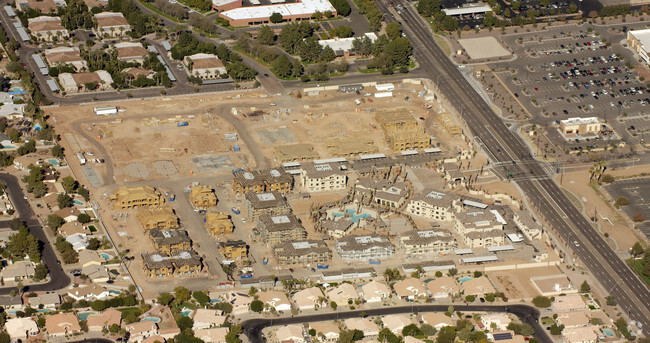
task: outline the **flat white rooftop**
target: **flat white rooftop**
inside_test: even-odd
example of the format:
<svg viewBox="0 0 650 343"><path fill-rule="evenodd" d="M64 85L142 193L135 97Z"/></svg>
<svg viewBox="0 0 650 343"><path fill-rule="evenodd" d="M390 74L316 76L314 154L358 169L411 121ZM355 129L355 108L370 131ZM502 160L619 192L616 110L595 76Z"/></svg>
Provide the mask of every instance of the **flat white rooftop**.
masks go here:
<svg viewBox="0 0 650 343"><path fill-rule="evenodd" d="M595 124L600 123L600 120L596 117L587 117L583 118L579 117L572 117L574 118L569 118L565 120L561 120L560 122L565 125L571 125L590 124Z"/></svg>
<svg viewBox="0 0 650 343"><path fill-rule="evenodd" d="M262 6L256 6L244 7L222 12L223 15L234 20L250 19L252 21L256 19L262 19L270 17L274 13L280 13L283 17L301 15L310 15L318 11L322 13L328 11L335 12L335 9L328 0L303 0L302 2L296 3L274 5Z"/></svg>
<svg viewBox="0 0 650 343"><path fill-rule="evenodd" d="M650 48L650 29L645 29L643 30L632 30L628 31L628 35L632 36L638 40L641 45L642 45L643 49L647 51L647 48Z"/></svg>
<svg viewBox="0 0 650 343"><path fill-rule="evenodd" d="M447 16L474 14L490 12L493 10L487 5L480 5L478 6L469 6L457 8L449 9L443 9L443 10Z"/></svg>

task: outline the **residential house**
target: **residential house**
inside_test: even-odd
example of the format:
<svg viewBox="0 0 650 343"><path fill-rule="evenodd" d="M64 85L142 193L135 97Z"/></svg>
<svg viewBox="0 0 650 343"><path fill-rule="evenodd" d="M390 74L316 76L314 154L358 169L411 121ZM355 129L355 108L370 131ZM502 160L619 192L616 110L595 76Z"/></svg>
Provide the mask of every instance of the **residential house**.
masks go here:
<svg viewBox="0 0 650 343"><path fill-rule="evenodd" d="M413 322L408 315L404 314L395 314L391 315L387 315L382 317L384 327L389 329L393 333L397 335L401 334L403 328L408 325L413 324Z"/></svg>
<svg viewBox="0 0 650 343"><path fill-rule="evenodd" d="M36 322L30 317L24 318L11 318L5 322L5 329L7 333L11 337L12 342L16 342L19 340L26 342L29 337L39 335L39 329Z"/></svg>
<svg viewBox="0 0 650 343"><path fill-rule="evenodd" d="M42 13L56 13L59 8L68 6L64 0L15 0L15 8L25 12L29 9L33 9L41 12Z"/></svg>
<svg viewBox="0 0 650 343"><path fill-rule="evenodd" d="M201 185L197 185L192 187L191 187L189 195L190 202L193 207L205 209L211 207L215 207L217 204L217 198L213 191L210 187Z"/></svg>
<svg viewBox="0 0 650 343"><path fill-rule="evenodd" d="M235 261L247 258L248 254L248 245L244 241L240 240L226 240L228 241L218 243L219 250L223 255L225 260L231 261Z"/></svg>
<svg viewBox="0 0 650 343"><path fill-rule="evenodd" d="M45 326L48 336L55 337L61 337L73 334L81 333L81 328L79 324L78 320L75 314L71 313L60 313L50 316L46 316L46 321Z"/></svg>
<svg viewBox="0 0 650 343"><path fill-rule="evenodd" d="M190 250L192 242L185 230L179 229L180 228L168 229L152 228L149 232L149 237L151 240L155 249L160 252L167 254L172 254L172 251L181 250Z"/></svg>
<svg viewBox="0 0 650 343"><path fill-rule="evenodd" d="M326 163L322 164L306 164L302 166L300 176L301 184L307 191L311 192L332 191L345 189L347 184L347 177L344 171L333 165Z"/></svg>
<svg viewBox="0 0 650 343"><path fill-rule="evenodd" d="M233 306L232 314L237 315L249 312L250 304L253 300L249 295L244 293L238 292L228 292L225 297L227 302Z"/></svg>
<svg viewBox="0 0 650 343"><path fill-rule="evenodd" d="M34 297L29 297L28 300L29 307L36 308L41 308L41 304L43 308L52 309L56 308L61 302L59 294L55 293L41 293Z"/></svg>
<svg viewBox="0 0 650 343"><path fill-rule="evenodd" d="M106 261L106 259L100 255L97 251L85 249L78 252L79 258L79 264L83 267L91 266L92 265L99 266L103 265Z"/></svg>
<svg viewBox="0 0 650 343"><path fill-rule="evenodd" d="M555 301L551 305L554 312L558 313L562 312L579 311L587 310L587 306L581 295L577 294L571 294L567 295L555 297Z"/></svg>
<svg viewBox="0 0 650 343"><path fill-rule="evenodd" d="M110 278L107 268L103 266L99 266L92 264L81 268L82 274L88 276L89 279L94 282L97 283L107 282Z"/></svg>
<svg viewBox="0 0 650 343"><path fill-rule="evenodd" d="M103 300L111 297L111 293L105 288L93 283L89 285L74 287L68 290L67 294L76 301L85 300L90 302L96 300Z"/></svg>
<svg viewBox="0 0 650 343"><path fill-rule="evenodd" d="M0 297L0 307L1 307L6 311L11 311L9 310L16 311L21 311L24 309L22 296L21 297L17 295L12 297L13 296L7 295L9 296Z"/></svg>
<svg viewBox="0 0 650 343"><path fill-rule="evenodd" d="M219 327L215 328L197 330L194 330L194 337L198 338L202 340L207 343L226 343L226 336L230 330L228 327Z"/></svg>
<svg viewBox="0 0 650 343"><path fill-rule="evenodd" d="M490 281L486 276L482 276L477 278L473 278L462 283L463 291L465 295L473 295L477 297L482 297L487 294L496 293L496 290Z"/></svg>
<svg viewBox="0 0 650 343"><path fill-rule="evenodd" d="M303 330L303 326L299 324L292 324L290 325L280 326L276 332L277 343L278 342L306 343L305 336Z"/></svg>
<svg viewBox="0 0 650 343"><path fill-rule="evenodd" d="M556 322L560 325L564 325L566 329L567 328L583 327L588 326L591 320L588 311L584 310L580 310L582 311L562 312L557 314Z"/></svg>
<svg viewBox="0 0 650 343"><path fill-rule="evenodd" d="M155 73L154 71L150 69L146 69L138 67L130 67L122 70L122 72L130 75L134 78L132 79L137 79L141 76L148 79L153 79Z"/></svg>
<svg viewBox="0 0 650 343"><path fill-rule="evenodd" d="M238 172L233 174L233 180L232 185L234 193L243 194L251 191L256 193L275 192L279 192L284 195L290 192L293 186L293 177L281 169L265 169L263 170Z"/></svg>
<svg viewBox="0 0 650 343"><path fill-rule="evenodd" d="M448 298L456 295L460 293L460 288L452 277L447 276L443 276L428 282L426 285L429 292L434 299Z"/></svg>
<svg viewBox="0 0 650 343"><path fill-rule="evenodd" d="M385 284L381 282L374 280L366 284L361 287L361 293L365 302L371 303L374 302L379 302L383 301L387 299L391 296L392 292L389 287Z"/></svg>
<svg viewBox="0 0 650 343"><path fill-rule="evenodd" d="M153 335L141 341L143 342L140 343L164 343L168 341L163 336L159 335Z"/></svg>
<svg viewBox="0 0 650 343"><path fill-rule="evenodd" d="M120 326L121 322L121 317L122 313L114 308L109 308L97 314L92 314L87 317L87 322L88 328L90 332L100 332L104 329L109 329L112 325L116 325Z"/></svg>
<svg viewBox="0 0 650 343"><path fill-rule="evenodd" d="M398 296L402 299L407 299L412 301L416 299L428 297L426 287L422 281L418 279L414 278L408 278L397 282L393 284L393 288Z"/></svg>
<svg viewBox="0 0 650 343"><path fill-rule="evenodd" d="M499 246L505 243L504 223L500 222L495 214L489 211L473 211L471 212L460 212L455 214L455 228L458 233L464 237L465 244L470 248Z"/></svg>
<svg viewBox="0 0 650 343"><path fill-rule="evenodd" d="M49 42L61 40L67 40L69 37L69 31L62 26L60 17L46 16L40 16L28 19L28 27L32 35L35 36L38 42Z"/></svg>
<svg viewBox="0 0 650 343"><path fill-rule="evenodd" d="M292 242L298 240L303 240L306 238L307 234L297 217L291 213L280 215L263 214L259 216L256 225L262 239L270 248L284 242Z"/></svg>
<svg viewBox="0 0 650 343"><path fill-rule="evenodd" d="M269 309L273 308L277 311L287 311L291 309L291 304L289 300L283 292L272 290L267 291L263 291L256 293L258 299L266 305Z"/></svg>
<svg viewBox="0 0 650 343"><path fill-rule="evenodd" d="M70 207L72 208L66 208L60 209L53 214L55 214L64 219L66 223L77 221L78 216L82 213L79 209L75 207ZM69 235L71 235L75 233L86 233L86 231L84 230L72 230L68 227L64 228L71 232ZM76 232L72 233L72 232L73 231L78 231L80 232Z"/></svg>
<svg viewBox="0 0 650 343"><path fill-rule="evenodd" d="M404 343L426 343L426 342L420 339L416 338L412 336L408 336L404 337Z"/></svg>
<svg viewBox="0 0 650 343"><path fill-rule="evenodd" d="M387 236L378 234L359 235L351 235L340 238L336 243L336 249L342 260L356 260L360 261L377 260L387 258L391 256L395 253L395 248Z"/></svg>
<svg viewBox="0 0 650 343"><path fill-rule="evenodd" d="M326 304L326 299L323 294L320 288L316 287L311 287L299 291L293 295L293 299L296 305L299 310L308 310L315 309L319 308L324 301Z"/></svg>
<svg viewBox="0 0 650 343"><path fill-rule="evenodd" d="M62 91L69 93L79 93L85 91L105 91L111 89L113 82L111 75L106 70L98 70L93 72L71 73L63 73L59 74L58 78Z"/></svg>
<svg viewBox="0 0 650 343"><path fill-rule="evenodd" d="M452 318L443 313L439 312L426 312L421 314L421 319L422 323L430 325L439 330L446 326L453 326L454 324Z"/></svg>
<svg viewBox="0 0 650 343"><path fill-rule="evenodd" d="M234 226L228 214L223 212L211 212L206 214L205 224L206 228L211 235L215 237L227 234L232 234L234 230Z"/></svg>
<svg viewBox="0 0 650 343"><path fill-rule="evenodd" d="M76 216L75 217L76 212L71 212L65 209L63 211L67 216L68 219L75 218L73 220L65 223L58 230L61 235L65 238L72 235L77 234L87 235L92 233L82 223L78 222ZM67 218L62 218L65 219Z"/></svg>
<svg viewBox="0 0 650 343"><path fill-rule="evenodd" d="M598 341L598 336L600 335L600 331L597 326L589 325L591 326L582 327L566 328L562 333L567 343L594 343Z"/></svg>
<svg viewBox="0 0 650 343"><path fill-rule="evenodd" d="M244 202L248 215L251 220L256 221L261 215L266 214L272 216L278 216L287 215L292 211L285 198L280 193L276 191L264 193L257 193L250 191L245 194Z"/></svg>
<svg viewBox="0 0 650 343"><path fill-rule="evenodd" d="M197 276L201 273L203 265L202 264L201 259L195 251L191 250L183 250L179 251L174 251L171 255L163 253L142 253L143 263L143 268L146 274L150 277L155 277L159 278L173 276L188 276L192 277Z"/></svg>
<svg viewBox="0 0 650 343"><path fill-rule="evenodd" d="M350 330L361 330L364 334L364 338L373 338L378 336L380 330L378 326L371 319L367 318L351 318L344 320L345 326Z"/></svg>
<svg viewBox="0 0 650 343"><path fill-rule="evenodd" d="M122 210L140 207L158 207L165 203L161 193L151 186L137 186L133 187L121 186L109 197L114 203L114 208L117 210Z"/></svg>
<svg viewBox="0 0 650 343"><path fill-rule="evenodd" d="M198 53L184 58L184 62L190 74L203 80L220 79L222 74L226 74L227 71L223 63L216 55L203 53Z"/></svg>
<svg viewBox="0 0 650 343"><path fill-rule="evenodd" d="M193 326L192 328L194 331L199 330L212 328L222 326L225 322L226 318L221 310L205 309L199 308L190 315L193 320Z"/></svg>
<svg viewBox="0 0 650 343"><path fill-rule="evenodd" d="M350 37L348 38L335 38L324 40L319 40L318 43L324 48L328 46L335 52L336 56L341 57L350 57L356 54L353 48L354 42L358 37ZM377 36L373 31L368 33L364 33L361 39L367 39L371 42L375 42L377 40Z"/></svg>
<svg viewBox="0 0 650 343"><path fill-rule="evenodd" d="M155 228L162 229L166 229L177 228L179 220L175 214L172 208L168 207L162 208L139 208L136 215L143 228L145 232Z"/></svg>
<svg viewBox="0 0 650 343"><path fill-rule="evenodd" d="M411 198L407 204L406 211L408 214L415 215L439 221L452 221L452 210L455 197L450 194L443 193L430 189L426 189L412 198Z"/></svg>
<svg viewBox="0 0 650 343"><path fill-rule="evenodd" d="M342 283L337 286L327 291L327 296L330 301L342 305L348 304L349 301L355 301L359 299L359 295L356 290L355 286L349 283Z"/></svg>
<svg viewBox="0 0 650 343"><path fill-rule="evenodd" d="M299 240L297 241L286 241L275 245L273 252L279 265L326 265L332 260L332 252L325 242L322 240Z"/></svg>
<svg viewBox="0 0 650 343"><path fill-rule="evenodd" d="M158 335L158 328L156 324L152 321L142 321L128 324L125 327L126 331L130 334L130 342L136 342L138 343L149 337L154 335Z"/></svg>
<svg viewBox="0 0 650 343"><path fill-rule="evenodd" d="M87 62L80 56L80 52L78 48L74 47L57 47L53 48L44 50L45 59L50 67L65 66L71 66L77 71L83 71L88 69Z"/></svg>
<svg viewBox="0 0 650 343"><path fill-rule="evenodd" d="M28 171L30 165L38 166L43 164L43 160L41 156L35 153L28 154L21 156L16 156L14 159L13 164L16 169L23 171Z"/></svg>
<svg viewBox="0 0 650 343"><path fill-rule="evenodd" d="M27 279L33 277L35 273L35 265L30 261L18 261L3 268L0 274L3 281L18 281Z"/></svg>
<svg viewBox="0 0 650 343"><path fill-rule="evenodd" d="M115 12L102 12L93 15L97 24L96 29L97 33L100 38L111 37L116 37L121 36L132 30L128 22L122 13Z"/></svg>
<svg viewBox="0 0 650 343"><path fill-rule="evenodd" d="M88 244L88 239L86 234L74 234L66 237L65 240L70 243L75 251L80 251L86 249L86 248Z"/></svg>
<svg viewBox="0 0 650 343"><path fill-rule="evenodd" d="M320 338L321 342L328 343L334 343L338 342L340 332L340 328L334 322L330 321L322 321L318 322L310 322L309 325L310 330L312 329L316 331L316 337Z"/></svg>
<svg viewBox="0 0 650 343"><path fill-rule="evenodd" d="M457 248L456 240L451 233L441 229L436 230L412 230L399 234L399 245L406 256L419 255L425 255L432 256L451 253L450 252Z"/></svg>
<svg viewBox="0 0 650 343"><path fill-rule="evenodd" d="M512 321L509 316L505 313L487 313L481 315L480 323L482 323L483 327L491 331L496 331L494 330L502 331L507 330L507 327Z"/></svg>
<svg viewBox="0 0 650 343"><path fill-rule="evenodd" d="M115 44L114 47L117 53L117 58L121 61L128 62L143 63L148 56L148 52L141 43L137 42L121 42Z"/></svg>
<svg viewBox="0 0 650 343"><path fill-rule="evenodd" d="M354 222L344 219L337 220L323 220L320 224L322 231L326 232L329 237L332 238L338 239L342 237L346 236L352 232L354 228Z"/></svg>

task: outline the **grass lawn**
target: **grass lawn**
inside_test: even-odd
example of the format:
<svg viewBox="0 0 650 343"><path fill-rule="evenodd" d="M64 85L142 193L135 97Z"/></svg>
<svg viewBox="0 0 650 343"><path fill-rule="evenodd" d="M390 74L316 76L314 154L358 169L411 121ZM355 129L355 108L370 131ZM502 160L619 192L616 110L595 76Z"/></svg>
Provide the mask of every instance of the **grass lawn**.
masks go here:
<svg viewBox="0 0 650 343"><path fill-rule="evenodd" d="M631 258L627 260L628 266L629 264L632 268L647 285L650 286L650 278L646 276L642 273L643 269L643 266L642 259L633 260L632 258Z"/></svg>
<svg viewBox="0 0 650 343"><path fill-rule="evenodd" d="M434 39L438 45L443 51L445 54L445 55L449 56L451 53L451 47L450 47L448 42L442 37L434 34Z"/></svg>

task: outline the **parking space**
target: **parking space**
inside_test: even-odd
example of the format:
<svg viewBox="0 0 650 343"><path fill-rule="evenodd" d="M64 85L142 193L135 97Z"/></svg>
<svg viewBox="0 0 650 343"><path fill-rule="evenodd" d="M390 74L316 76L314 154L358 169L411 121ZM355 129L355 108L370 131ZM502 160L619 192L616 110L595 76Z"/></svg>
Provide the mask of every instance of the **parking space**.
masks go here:
<svg viewBox="0 0 650 343"><path fill-rule="evenodd" d="M617 181L610 185L605 187L607 191L614 200L620 197L626 197L629 201L629 205L623 207L624 212L631 218L637 222L639 229L650 239L650 178L639 178Z"/></svg>
<svg viewBox="0 0 650 343"><path fill-rule="evenodd" d="M620 138L630 142L636 142L640 132L650 129L650 115L646 113L650 103L650 92L636 72L627 67L624 58L630 52L617 43L625 38L624 32L609 31L605 28L586 25L574 26L559 27L533 33L527 33L505 37L504 41L519 56L514 65L503 66L499 75L505 84L534 117L533 122L543 126L552 126L562 120L573 117L598 117L614 129L618 136L597 137L587 146L591 148L602 147ZM583 141L573 140L566 142L567 147L585 145ZM630 131L630 126L634 126L636 133Z"/></svg>

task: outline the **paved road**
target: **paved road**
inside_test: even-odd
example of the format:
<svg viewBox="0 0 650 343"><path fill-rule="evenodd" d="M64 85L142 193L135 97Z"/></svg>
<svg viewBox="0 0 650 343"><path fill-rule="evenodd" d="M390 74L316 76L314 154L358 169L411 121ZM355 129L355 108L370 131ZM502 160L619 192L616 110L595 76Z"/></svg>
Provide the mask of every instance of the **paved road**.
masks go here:
<svg viewBox="0 0 650 343"><path fill-rule="evenodd" d="M486 152L494 168L503 169L504 175L510 174L536 209L549 221L551 228L558 232L575 254L600 282L607 293L613 295L621 307L630 318L641 323L646 334L650 333L650 293L647 287L632 270L619 258L576 207L570 201L534 158L527 147L518 136L509 130L489 106L471 86L452 62L435 43L429 26L409 3L403 0L396 0L406 8L396 17L400 20L414 47L414 55L422 67L436 83L444 95L459 112L471 131L468 135L473 136ZM389 11L387 1L381 1L377 3L384 14Z"/></svg>
<svg viewBox="0 0 650 343"><path fill-rule="evenodd" d="M278 325L301 324L309 322L335 320L359 317L361 313L365 313L369 316L381 316L393 314L427 312L444 312L448 310L448 305L416 305L412 306L393 307L351 311L345 311L333 313L317 314L273 319L269 318L257 319L253 319L242 322L243 331L251 343L261 343L268 340L261 337L261 330L268 326ZM454 305L454 310L462 312L506 312L514 314L519 317L522 322L530 324L535 330L534 337L541 343L551 343L552 341L540 324L539 319L540 313L536 308L526 305Z"/></svg>
<svg viewBox="0 0 650 343"><path fill-rule="evenodd" d="M0 180L6 184L6 189L12 201L21 220L25 222L31 233L38 238L43 247L42 254L42 260L47 266L49 270L50 281L44 284L24 287L26 292L39 291L51 291L61 289L70 285L70 279L58 263L58 260L45 234L44 229L37 220L29 204L24 198L24 194L15 176L2 173L0 176ZM0 295L7 295L13 290L17 290L17 287L7 287L5 288L0 288Z"/></svg>

